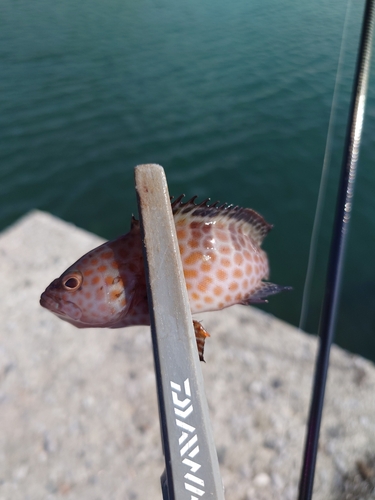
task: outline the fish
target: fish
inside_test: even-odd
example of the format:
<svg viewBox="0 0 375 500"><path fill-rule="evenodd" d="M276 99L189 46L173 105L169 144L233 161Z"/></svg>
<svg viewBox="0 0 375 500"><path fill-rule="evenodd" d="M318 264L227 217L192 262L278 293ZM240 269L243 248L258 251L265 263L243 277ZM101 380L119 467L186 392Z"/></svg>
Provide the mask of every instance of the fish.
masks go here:
<svg viewBox="0 0 375 500"><path fill-rule="evenodd" d="M183 203L184 194L175 199L171 198L171 205L189 301L192 314L221 310L236 304L265 303L267 297L291 288L268 282L269 266L267 254L260 246L272 227L254 210L217 202L209 204L210 198L196 204L197 195ZM85 254L49 285L41 295L40 304L60 318L79 328L100 327L114 328L150 324L146 281L143 258L143 245L140 222L132 215L130 232L113 240L108 241ZM199 358L204 361L205 339L210 336L199 321L193 320Z"/></svg>

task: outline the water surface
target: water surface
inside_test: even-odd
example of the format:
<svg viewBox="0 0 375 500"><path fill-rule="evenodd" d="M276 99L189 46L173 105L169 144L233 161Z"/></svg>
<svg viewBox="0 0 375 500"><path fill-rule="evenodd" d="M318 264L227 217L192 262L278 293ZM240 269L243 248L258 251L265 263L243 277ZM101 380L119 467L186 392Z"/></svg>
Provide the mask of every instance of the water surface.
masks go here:
<svg viewBox="0 0 375 500"><path fill-rule="evenodd" d="M41 208L109 239L127 230L131 213L136 211L133 169L139 163L156 162L165 167L171 194L196 195L254 208L275 226L265 244L271 261L272 281L293 286L294 292L274 297L264 309L294 324L298 324L308 253L346 8L342 1L249 1L193 0L183 4L169 0L49 1L5 1L0 3L0 144L0 228L5 227L32 208ZM373 162L375 147L375 81L373 64L359 171L336 340L340 345L375 360L375 209L374 205L375 177ZM364 1L358 1L350 9L332 155L332 163L307 326L307 331L317 332L335 197Z"/></svg>

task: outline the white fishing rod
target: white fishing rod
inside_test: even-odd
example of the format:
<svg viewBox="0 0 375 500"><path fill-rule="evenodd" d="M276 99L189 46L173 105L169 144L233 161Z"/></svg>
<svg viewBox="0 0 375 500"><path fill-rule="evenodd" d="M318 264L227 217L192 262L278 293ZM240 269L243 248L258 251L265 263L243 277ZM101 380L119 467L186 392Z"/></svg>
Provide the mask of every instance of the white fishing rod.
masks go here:
<svg viewBox="0 0 375 500"><path fill-rule="evenodd" d="M337 107L339 92L339 88L342 81L342 75L346 49L347 48L345 42L348 38L348 30L352 1L348 0L343 28L340 52L337 67L335 83L332 100L323 164L319 189L310 243L308 261L306 274L302 297L302 301L299 324L300 330L305 330L308 316L313 278L315 273L316 260L318 243L322 220L324 205L326 197L327 187L332 155L334 128L335 130L337 112L338 106Z"/></svg>
<svg viewBox="0 0 375 500"><path fill-rule="evenodd" d="M154 164L136 166L135 174L138 203L144 247L144 257L150 317L162 441L165 460L165 473L161 476L163 500L197 500L201 498L211 498L217 500L224 500L224 492L219 470L219 465L210 422L202 375L186 286L182 266L166 178L162 167Z"/></svg>

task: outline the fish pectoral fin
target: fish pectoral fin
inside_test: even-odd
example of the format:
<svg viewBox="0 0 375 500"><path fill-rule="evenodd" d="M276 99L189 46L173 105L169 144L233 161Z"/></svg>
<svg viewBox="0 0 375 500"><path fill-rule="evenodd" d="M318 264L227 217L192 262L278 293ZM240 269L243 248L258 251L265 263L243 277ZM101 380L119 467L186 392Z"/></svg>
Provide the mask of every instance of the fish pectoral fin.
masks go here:
<svg viewBox="0 0 375 500"><path fill-rule="evenodd" d="M137 285L134 289L133 289L130 302L130 306L132 307L136 307L141 303L145 302L147 305L147 293L146 286Z"/></svg>
<svg viewBox="0 0 375 500"><path fill-rule="evenodd" d="M266 297L274 295L283 291L288 291L292 290L292 287L279 285L268 282L263 282L259 288L247 298L242 301L241 304L246 305L253 303L267 303Z"/></svg>
<svg viewBox="0 0 375 500"><path fill-rule="evenodd" d="M207 337L210 337L209 333L207 332L199 321L193 320L193 326L194 328L197 345L199 356L200 361L205 361L204 357L204 353L205 341Z"/></svg>

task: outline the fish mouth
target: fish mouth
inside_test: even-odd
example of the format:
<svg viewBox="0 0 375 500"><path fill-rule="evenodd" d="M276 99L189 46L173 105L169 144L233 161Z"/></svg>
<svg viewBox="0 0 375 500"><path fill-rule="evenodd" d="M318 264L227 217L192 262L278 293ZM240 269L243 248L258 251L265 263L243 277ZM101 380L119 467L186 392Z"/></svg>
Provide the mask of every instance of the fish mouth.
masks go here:
<svg viewBox="0 0 375 500"><path fill-rule="evenodd" d="M81 309L72 302L64 301L59 298L52 295L47 291L43 292L40 298L40 305L50 311L64 320L72 323L80 319L82 315Z"/></svg>
<svg viewBox="0 0 375 500"><path fill-rule="evenodd" d="M45 308L53 312L58 312L59 306L59 304L57 300L51 297L45 292L43 292L40 298L40 305Z"/></svg>
<svg viewBox="0 0 375 500"><path fill-rule="evenodd" d="M45 308L57 314L64 314L60 307L61 305L59 300L47 294L47 292L43 292L40 298L40 305Z"/></svg>

